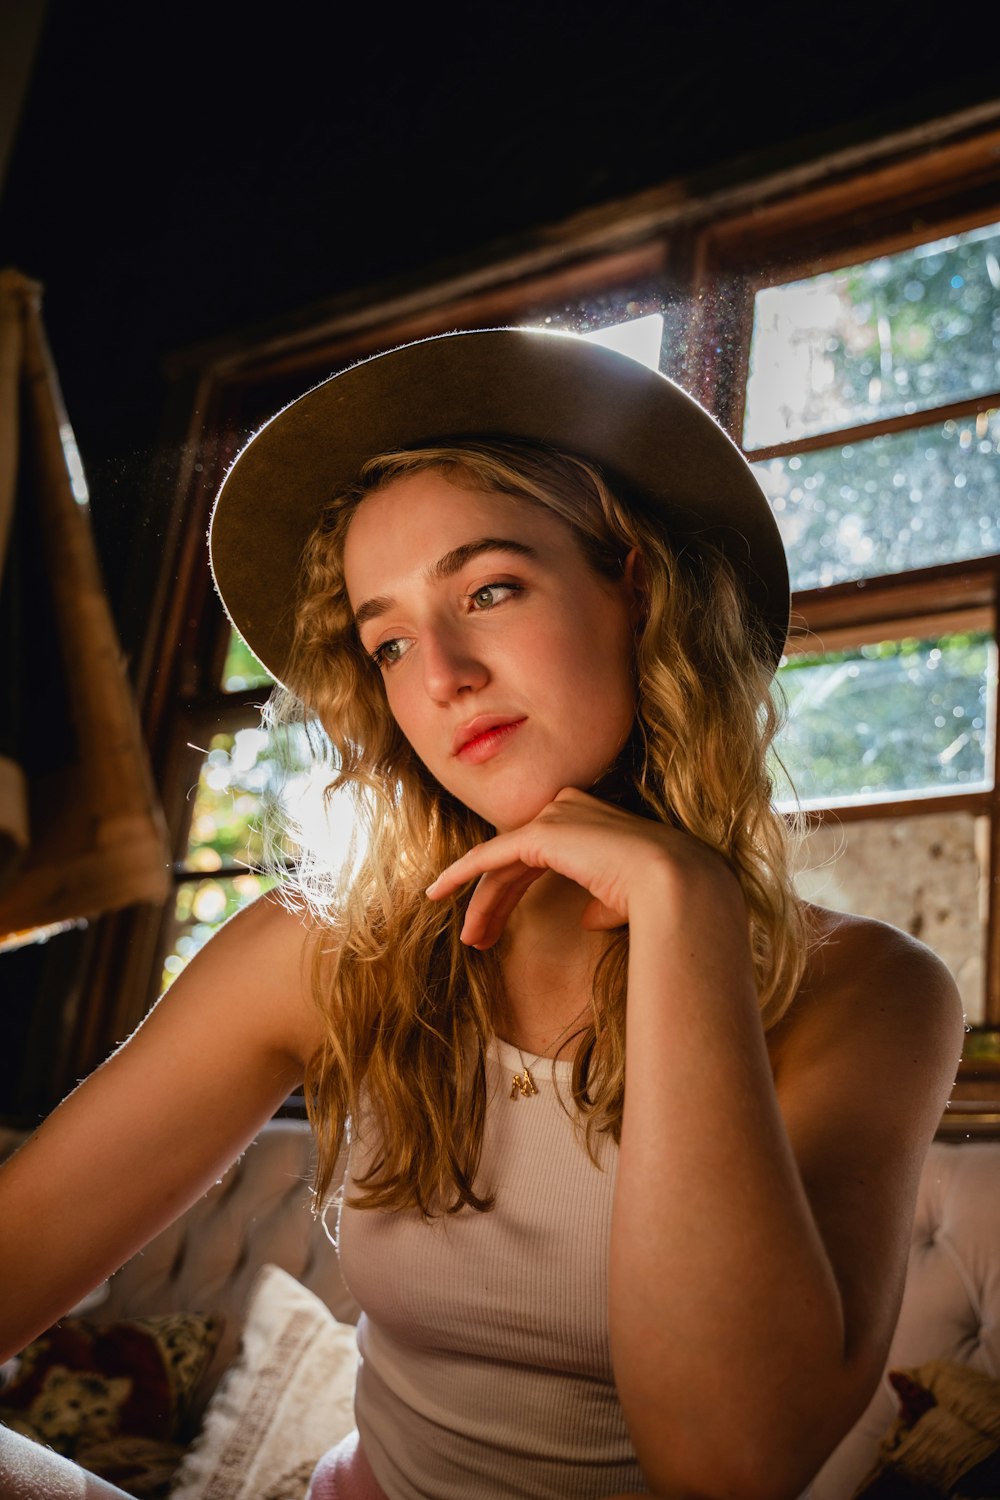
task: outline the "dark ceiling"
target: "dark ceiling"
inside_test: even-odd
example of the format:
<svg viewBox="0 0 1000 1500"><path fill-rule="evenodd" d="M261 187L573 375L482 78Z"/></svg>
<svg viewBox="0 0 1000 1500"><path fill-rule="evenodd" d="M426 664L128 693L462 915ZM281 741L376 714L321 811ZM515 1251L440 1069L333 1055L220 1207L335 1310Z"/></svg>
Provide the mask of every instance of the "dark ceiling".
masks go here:
<svg viewBox="0 0 1000 1500"><path fill-rule="evenodd" d="M46 286L46 320L93 491L95 517L117 593L108 531L134 512L136 487L164 483L148 471L164 395L163 358L193 341L223 335L370 282L468 255L574 212L684 174L710 174L738 160L788 160L960 109L998 91L972 12L957 27L944 4L844 2L836 7L638 4L586 8L581 3L387 7L286 4L257 12L230 4L150 6L52 0L0 207L0 260L39 278Z"/></svg>

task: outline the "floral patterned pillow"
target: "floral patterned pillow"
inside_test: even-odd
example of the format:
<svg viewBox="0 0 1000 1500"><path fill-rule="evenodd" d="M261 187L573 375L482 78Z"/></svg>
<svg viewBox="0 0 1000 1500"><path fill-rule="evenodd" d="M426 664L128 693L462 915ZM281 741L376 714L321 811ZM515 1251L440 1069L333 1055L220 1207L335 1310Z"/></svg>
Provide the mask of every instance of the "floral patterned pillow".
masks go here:
<svg viewBox="0 0 1000 1500"><path fill-rule="evenodd" d="M217 1345L223 1322L217 1315L181 1313L101 1325L81 1319L65 1318L23 1350L14 1370L0 1390L0 1422L52 1448L140 1496L162 1493L183 1452L184 1420L190 1396Z"/></svg>
<svg viewBox="0 0 1000 1500"><path fill-rule="evenodd" d="M1000 1494L1000 1381L958 1363L932 1360L916 1369L890 1371L888 1377L900 1403L900 1417L881 1443L879 1464L854 1495L854 1500L995 1500Z"/></svg>

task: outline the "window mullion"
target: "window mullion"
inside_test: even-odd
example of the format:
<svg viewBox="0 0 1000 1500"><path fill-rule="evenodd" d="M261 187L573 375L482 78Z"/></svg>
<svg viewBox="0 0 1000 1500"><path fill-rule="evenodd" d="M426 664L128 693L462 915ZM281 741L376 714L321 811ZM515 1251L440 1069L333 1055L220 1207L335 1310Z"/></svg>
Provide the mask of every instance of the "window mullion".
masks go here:
<svg viewBox="0 0 1000 1500"><path fill-rule="evenodd" d="M933 425L974 415L1000 407L1000 390L935 407L923 408L917 411L811 435L764 447L743 450L748 460L754 463L867 441L882 435Z"/></svg>
<svg viewBox="0 0 1000 1500"><path fill-rule="evenodd" d="M993 788L990 797L989 815L990 819L987 879L986 947L985 964L985 999L984 1014L988 1026L1000 1027L1000 736L998 728L997 686L994 682L991 696L988 729L992 745ZM997 618L995 614L993 639L997 640ZM1000 652L1000 640L996 647Z"/></svg>
<svg viewBox="0 0 1000 1500"><path fill-rule="evenodd" d="M882 799L870 798L863 801L846 801L804 807L801 812L809 827L821 826L827 823L843 824L872 821L876 819L896 819L936 813L965 812L988 816L993 808L995 794L993 790L981 788L973 791L959 790L952 792L916 793L903 793Z"/></svg>

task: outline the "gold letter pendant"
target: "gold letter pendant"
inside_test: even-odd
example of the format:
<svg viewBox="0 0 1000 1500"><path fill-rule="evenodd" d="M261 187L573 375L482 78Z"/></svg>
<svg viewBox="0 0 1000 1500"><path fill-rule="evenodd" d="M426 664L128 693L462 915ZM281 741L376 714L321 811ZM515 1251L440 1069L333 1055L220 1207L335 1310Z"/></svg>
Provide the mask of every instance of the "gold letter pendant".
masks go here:
<svg viewBox="0 0 1000 1500"><path fill-rule="evenodd" d="M513 1099L519 1097L528 1097L535 1095L538 1091L528 1066L524 1065L523 1073L513 1073L511 1093L509 1097Z"/></svg>

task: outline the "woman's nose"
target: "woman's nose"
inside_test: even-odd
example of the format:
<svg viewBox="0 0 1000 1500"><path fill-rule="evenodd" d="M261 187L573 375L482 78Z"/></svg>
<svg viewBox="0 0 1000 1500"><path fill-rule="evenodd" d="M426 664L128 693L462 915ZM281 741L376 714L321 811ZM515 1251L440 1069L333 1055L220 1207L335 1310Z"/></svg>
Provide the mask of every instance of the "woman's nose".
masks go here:
<svg viewBox="0 0 1000 1500"><path fill-rule="evenodd" d="M488 668L468 637L460 631L440 629L426 632L421 644L425 685L428 693L435 701L448 702L464 690L476 690L485 685L489 678Z"/></svg>

